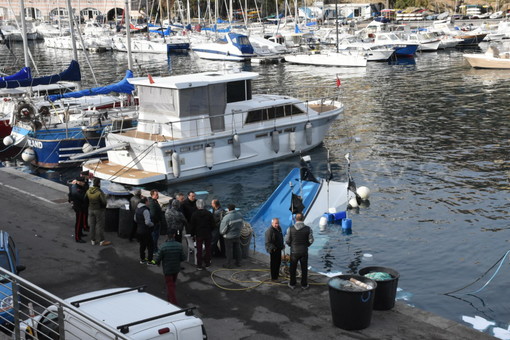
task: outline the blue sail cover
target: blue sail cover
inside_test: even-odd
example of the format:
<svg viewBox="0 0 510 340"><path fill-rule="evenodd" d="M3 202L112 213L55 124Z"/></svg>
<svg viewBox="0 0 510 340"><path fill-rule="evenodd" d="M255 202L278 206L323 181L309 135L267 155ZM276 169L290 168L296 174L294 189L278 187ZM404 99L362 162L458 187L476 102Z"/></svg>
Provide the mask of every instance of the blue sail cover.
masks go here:
<svg viewBox="0 0 510 340"><path fill-rule="evenodd" d="M15 74L3 77L0 77L0 81L19 80L27 79L31 78L31 71L30 67L23 67L21 70L16 73Z"/></svg>
<svg viewBox="0 0 510 340"><path fill-rule="evenodd" d="M79 64L76 60L72 60L68 69L58 74L42 77L25 79L23 80L14 80L0 81L0 88L7 88L28 87L32 86L53 84L59 81L81 81L81 74Z"/></svg>
<svg viewBox="0 0 510 340"><path fill-rule="evenodd" d="M120 93L124 93L131 94L135 90L134 85L130 84L128 81L129 78L133 78L133 74L131 70L127 70L124 78L120 82L102 87L91 88L78 91L61 94L51 95L47 97L49 101L53 102L60 99L65 98L77 98L85 96L90 96L102 94L108 94L112 92Z"/></svg>

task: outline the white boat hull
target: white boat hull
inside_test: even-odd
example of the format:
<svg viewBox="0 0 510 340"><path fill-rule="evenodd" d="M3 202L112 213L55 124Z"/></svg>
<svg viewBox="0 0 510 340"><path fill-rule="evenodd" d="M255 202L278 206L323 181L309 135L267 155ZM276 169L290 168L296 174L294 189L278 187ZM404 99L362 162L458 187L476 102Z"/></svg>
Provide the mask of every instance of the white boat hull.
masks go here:
<svg viewBox="0 0 510 340"><path fill-rule="evenodd" d="M497 69L510 69L510 59L498 58L488 56L484 54L464 54L463 56L473 68Z"/></svg>
<svg viewBox="0 0 510 340"><path fill-rule="evenodd" d="M326 66L351 67L367 67L367 58L361 55L357 54L347 54L332 52L330 52L326 54L304 54L286 55L285 58L286 61L291 63L307 65Z"/></svg>

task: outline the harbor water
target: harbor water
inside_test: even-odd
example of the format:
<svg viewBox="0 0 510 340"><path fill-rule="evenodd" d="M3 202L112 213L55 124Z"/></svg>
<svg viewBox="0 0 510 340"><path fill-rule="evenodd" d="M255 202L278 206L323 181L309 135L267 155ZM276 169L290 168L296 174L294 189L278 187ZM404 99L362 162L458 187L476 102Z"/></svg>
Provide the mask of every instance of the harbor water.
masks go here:
<svg viewBox="0 0 510 340"><path fill-rule="evenodd" d="M414 58L387 63L371 63L365 68L338 68L301 66L288 64L262 65L213 62L200 60L191 53L166 56L134 56L134 73L140 76L177 74L218 69L227 65L261 73L254 85L255 93L327 96L338 91L345 105L344 116L334 122L323 145L311 152L314 170L318 176L326 174L326 149L330 151L335 180L346 180L345 154L349 152L352 160L351 173L358 186L364 185L371 189L370 203L348 214L352 221L352 235L343 235L340 226L332 226L323 235L316 234L316 241L310 250L310 263L314 272L354 274L364 266L392 267L400 273L397 297L414 306L503 338L510 322L510 303L506 297L510 273L510 258L506 257L501 267L495 266L510 248L510 113L509 107L510 70L473 70L462 58L462 49L419 54ZM287 160L171 186L152 185L166 193L208 190L206 199L219 198L224 205L235 202L248 219L268 197L290 170L299 164L297 156ZM127 67L127 56L123 53L110 52L89 55L99 85L121 80ZM72 52L45 49L43 43L30 45L39 71L48 74L64 69L72 57ZM79 54L85 86L96 86L82 53ZM0 69L13 65L14 56L2 45ZM47 177L58 181L72 173L75 169L58 172L38 172ZM257 230L256 250L264 252L263 230ZM13 46L14 53L19 59L23 55L20 44ZM476 316L491 322L484 325L473 321ZM340 89L335 88L337 74L341 81Z"/></svg>

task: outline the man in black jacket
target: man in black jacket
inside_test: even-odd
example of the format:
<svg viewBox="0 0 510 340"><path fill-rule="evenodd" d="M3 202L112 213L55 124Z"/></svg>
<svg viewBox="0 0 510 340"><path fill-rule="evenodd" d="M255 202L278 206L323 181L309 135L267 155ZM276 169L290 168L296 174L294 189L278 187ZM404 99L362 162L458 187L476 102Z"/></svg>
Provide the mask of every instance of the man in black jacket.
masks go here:
<svg viewBox="0 0 510 340"><path fill-rule="evenodd" d="M290 227L287 231L285 241L287 245L291 247L290 264L290 281L288 285L290 289L295 289L296 281L296 277L297 263L300 262L301 268L301 285L302 289L309 289L308 280L308 248L314 241L312 229L304 224L304 218L303 214L299 213L295 217L296 221L295 225Z"/></svg>
<svg viewBox="0 0 510 340"><path fill-rule="evenodd" d="M215 223L213 214L204 208L206 203L200 198L196 203L197 209L191 217L189 225L190 229L190 233L196 241L197 254L197 270L202 270L203 268L202 263L205 262L205 266L208 267L211 265L211 246L212 232L215 227ZM205 256L203 257L203 245L205 248Z"/></svg>
<svg viewBox="0 0 510 340"><path fill-rule="evenodd" d="M88 207L85 199L85 195L86 191L84 179L81 176L75 179L75 183L71 187L69 197L76 215L75 224L75 232L74 230L75 241L79 243L86 243L81 237L84 236L83 231L87 229L87 223Z"/></svg>
<svg viewBox="0 0 510 340"><path fill-rule="evenodd" d="M282 250L284 249L284 243L282 231L279 222L279 218L273 218L270 227L266 230L265 235L265 244L266 250L270 255L270 264L271 280L274 281L278 280L281 263Z"/></svg>

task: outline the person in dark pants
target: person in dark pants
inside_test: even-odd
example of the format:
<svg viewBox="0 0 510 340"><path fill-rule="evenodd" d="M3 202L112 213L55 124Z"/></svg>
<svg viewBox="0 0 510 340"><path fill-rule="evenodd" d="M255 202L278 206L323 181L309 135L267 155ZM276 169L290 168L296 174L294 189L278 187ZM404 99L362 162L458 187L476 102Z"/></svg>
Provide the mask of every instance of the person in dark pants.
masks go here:
<svg viewBox="0 0 510 340"><path fill-rule="evenodd" d="M158 250L158 242L160 233L166 234L166 228L162 228L163 224L164 214L160 205L158 201L159 193L155 188L150 191L150 197L148 198L149 202L149 207L151 216L151 220L154 225L152 232L153 246L154 251L157 252ZM165 225L166 227L166 220Z"/></svg>
<svg viewBox="0 0 510 340"><path fill-rule="evenodd" d="M76 178L73 185L71 187L70 194L70 198L72 205L74 211L76 215L74 233L75 241L79 243L86 243L82 238L84 236L83 231L87 229L87 223L88 207L86 203L85 196L86 193L84 180L81 176Z"/></svg>
<svg viewBox="0 0 510 340"><path fill-rule="evenodd" d="M290 281L288 285L290 289L295 289L297 264L299 262L301 266L301 289L309 289L308 280L308 248L314 241L312 229L304 224L304 218L303 214L299 213L296 216L296 223L287 230L285 242L291 248L290 261Z"/></svg>
<svg viewBox="0 0 510 340"><path fill-rule="evenodd" d="M177 300L175 292L177 276L180 270L180 263L186 258L183 249L182 244L175 240L176 229L168 229L168 237L166 241L159 250L156 255L155 262L158 266L162 262L163 271L165 278L167 293L167 300L171 303L177 305Z"/></svg>
<svg viewBox="0 0 510 340"><path fill-rule="evenodd" d="M204 209L205 205L204 200L200 199L196 202L197 209L193 214L189 223L190 233L196 241L197 270L203 270L203 262L205 263L205 267L209 267L211 264L211 246L212 232L215 227L215 223L213 215L210 211ZM203 246L205 249L205 254L203 257Z"/></svg>
<svg viewBox="0 0 510 340"><path fill-rule="evenodd" d="M140 258L140 264L144 264L153 265L153 253L154 253L153 249L152 230L154 225L151 219L149 208L149 203L148 199L144 197L140 201L136 210L134 218L137 224L137 237L140 244L139 250ZM144 255L147 249L147 257Z"/></svg>
<svg viewBox="0 0 510 340"><path fill-rule="evenodd" d="M279 218L273 218L270 227L266 230L265 235L265 244L266 250L270 255L270 266L271 280L274 281L278 280L281 263L282 250L284 249L284 240L282 231L279 222Z"/></svg>
<svg viewBox="0 0 510 340"><path fill-rule="evenodd" d="M133 217L135 213L139 203L142 198L141 191L141 189L136 189L133 194L133 195L130 199L130 211L132 215ZM137 230L137 225L135 220L133 218L133 224L130 235L129 236L129 240L131 243L136 236Z"/></svg>
<svg viewBox="0 0 510 340"><path fill-rule="evenodd" d="M165 218L168 229L176 229L177 233L174 239L178 242L182 242L182 236L186 228L187 224L186 219L180 210L180 203L177 199L173 199L168 207L165 213Z"/></svg>
<svg viewBox="0 0 510 340"><path fill-rule="evenodd" d="M241 250L240 241L241 231L244 225L244 221L240 212L236 211L234 204L228 204L228 213L224 217L221 222L220 229L220 233L224 236L225 242L225 248L227 263L223 267L230 269L233 268L233 260L235 259L236 266L241 267Z"/></svg>
<svg viewBox="0 0 510 340"><path fill-rule="evenodd" d="M181 210L189 224L191 217L196 210L197 210L196 203L196 196L195 192L191 191L188 194L187 198L181 203ZM187 229L187 234L189 234L189 232Z"/></svg>
<svg viewBox="0 0 510 340"><path fill-rule="evenodd" d="M222 208L219 199L214 199L210 202L213 209L213 215L215 222L215 227L212 234L211 246L212 256L217 257L225 257L225 245L223 236L220 233L220 229L221 221L227 212Z"/></svg>

